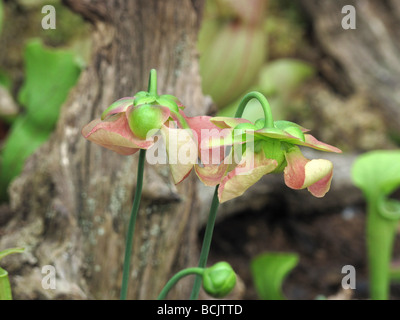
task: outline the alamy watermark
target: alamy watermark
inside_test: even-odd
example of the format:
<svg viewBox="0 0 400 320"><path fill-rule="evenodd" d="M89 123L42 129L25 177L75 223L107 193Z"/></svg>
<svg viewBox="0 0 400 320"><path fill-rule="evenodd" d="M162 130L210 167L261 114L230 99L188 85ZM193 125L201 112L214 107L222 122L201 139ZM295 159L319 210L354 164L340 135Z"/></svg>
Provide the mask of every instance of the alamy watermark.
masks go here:
<svg viewBox="0 0 400 320"><path fill-rule="evenodd" d="M346 14L342 19L341 24L342 28L346 30L351 29L356 29L356 10L354 6L350 5L344 5L341 10L342 14Z"/></svg>
<svg viewBox="0 0 400 320"><path fill-rule="evenodd" d="M42 14L46 14L42 19L41 24L42 28L46 30L51 29L56 29L56 11L54 6L50 5L44 5L41 10Z"/></svg>
<svg viewBox="0 0 400 320"><path fill-rule="evenodd" d="M345 265L344 267L343 265L341 272L342 274L346 274L342 279L342 280L341 284L343 289L356 289L356 271L354 266L350 265Z"/></svg>
<svg viewBox="0 0 400 320"><path fill-rule="evenodd" d="M56 270L54 266L50 265L46 265L42 267L41 272L44 275L41 282L42 288L46 290L50 289L55 290L56 288Z"/></svg>

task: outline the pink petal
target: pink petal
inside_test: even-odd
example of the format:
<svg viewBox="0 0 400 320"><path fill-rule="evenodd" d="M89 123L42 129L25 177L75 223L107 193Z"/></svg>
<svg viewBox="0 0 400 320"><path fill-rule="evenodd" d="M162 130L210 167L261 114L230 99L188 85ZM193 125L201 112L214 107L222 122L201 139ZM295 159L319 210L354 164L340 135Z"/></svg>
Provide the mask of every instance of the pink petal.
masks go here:
<svg viewBox="0 0 400 320"><path fill-rule="evenodd" d="M188 124L195 133L197 138L197 142L199 147L199 155L201 162L205 165L218 165L222 162L225 157L225 150L224 146L217 145L216 147L211 146L208 142L214 137L219 137L225 134L230 133L225 130L225 133L219 128L209 120L213 117L205 116L201 116L197 117L187 117L186 119Z"/></svg>
<svg viewBox="0 0 400 320"><path fill-rule="evenodd" d="M219 186L218 193L219 200L221 203L242 195L245 191L259 180L262 176L275 170L277 166L276 160L268 159L262 153L256 154L251 153L247 154L245 153L240 164L235 167L228 175L224 177Z"/></svg>
<svg viewBox="0 0 400 320"><path fill-rule="evenodd" d="M124 112L126 111L129 106L133 105L133 103L134 97L124 97L112 103L103 113L101 117L102 121L103 120L108 116L110 116L117 113Z"/></svg>
<svg viewBox="0 0 400 320"><path fill-rule="evenodd" d="M170 169L175 184L179 183L187 177L197 161L198 156L197 145L190 130L175 128L170 128L164 125L161 128L161 133L164 139L166 147Z"/></svg>
<svg viewBox="0 0 400 320"><path fill-rule="evenodd" d="M318 150L330 152L341 153L343 152L339 149L335 147L320 141L316 139L316 138L309 134L305 134L305 142L299 141L299 143L296 143L296 144L305 146L313 148Z"/></svg>
<svg viewBox="0 0 400 320"><path fill-rule="evenodd" d="M130 129L124 113L120 113L109 117L103 121L97 119L91 122L82 129L82 135L87 139L99 145L112 150L123 155L127 155L135 153L139 148L144 149L150 148L153 144L153 140L144 140L140 139L133 134Z"/></svg>
<svg viewBox="0 0 400 320"><path fill-rule="evenodd" d="M217 165L206 165L202 166L198 165L195 165L195 171L200 180L207 186L215 186L219 184L226 173L228 169L229 164L221 163Z"/></svg>
<svg viewBox="0 0 400 320"><path fill-rule="evenodd" d="M298 147L296 147L286 154L287 165L284 171L284 178L287 186L293 189L302 189L307 188L315 197L323 197L329 190L333 172L333 165L329 160L319 159L310 160L304 157Z"/></svg>

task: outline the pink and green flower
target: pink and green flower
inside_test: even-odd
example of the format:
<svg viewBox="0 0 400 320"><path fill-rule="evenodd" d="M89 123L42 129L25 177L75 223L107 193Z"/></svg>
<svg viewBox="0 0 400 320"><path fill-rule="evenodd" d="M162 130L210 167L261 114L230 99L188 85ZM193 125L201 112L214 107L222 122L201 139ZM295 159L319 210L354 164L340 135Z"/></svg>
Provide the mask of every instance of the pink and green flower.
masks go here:
<svg viewBox="0 0 400 320"><path fill-rule="evenodd" d="M309 160L303 156L298 146L304 146L327 152L342 152L338 148L324 143L307 133L309 130L289 121L274 121L274 127L265 127L265 121L261 119L253 123L245 119L239 118L215 117L209 120L222 130L228 130L229 134L215 136L210 139L202 141L202 148L213 148L232 145L232 150L238 150L243 155L242 160L219 181L220 185L218 195L221 203L241 195L264 175L270 173L284 172L285 185L293 189L302 189L306 188L316 197L323 197L330 188L333 170L333 164L328 160L321 159L315 160Z"/></svg>

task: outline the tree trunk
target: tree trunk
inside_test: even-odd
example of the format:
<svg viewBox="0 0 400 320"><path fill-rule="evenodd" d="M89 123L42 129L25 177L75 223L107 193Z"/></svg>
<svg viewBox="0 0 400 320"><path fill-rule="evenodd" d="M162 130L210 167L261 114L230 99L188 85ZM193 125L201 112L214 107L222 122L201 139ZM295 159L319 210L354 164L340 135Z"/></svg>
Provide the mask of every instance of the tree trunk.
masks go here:
<svg viewBox="0 0 400 320"><path fill-rule="evenodd" d="M322 72L325 76L332 83L336 90L346 94L356 91L365 93L376 105L381 107L388 126L399 135L400 121L400 93L399 89L400 77L400 44L399 40L400 32L399 28L400 22L400 3L396 0L384 0L380 1L370 0L359 1L351 0L301 0L302 5L310 16L318 45L327 57L331 57L333 62L322 65ZM346 14L342 12L342 8L347 5L352 5L356 12L356 29L343 29L341 23Z"/></svg>
<svg viewBox="0 0 400 320"><path fill-rule="evenodd" d="M155 0L78 0L64 0L65 4L92 22L92 59L62 110L57 128L49 141L28 160L21 176L15 180L10 189L10 204L12 215L1 231L0 248L21 246L26 248L26 253L8 257L1 266L10 272L15 299L54 298L85 299L114 299L119 297L126 232L136 183L137 155L121 156L87 141L80 134L81 127L99 117L105 108L119 98L147 89L149 69L157 68L159 93L175 95L186 105L188 115L197 115L206 113L200 82L195 44L200 23L202 0L159 1ZM197 229L195 180L193 175L176 187L172 182L167 165L150 166L146 164L142 199L134 241L128 299L154 299L172 274L183 268L197 264L196 233ZM54 265L56 274L56 289L44 289L42 269L45 265ZM183 288L171 292L170 298L188 298L191 288L183 281Z"/></svg>

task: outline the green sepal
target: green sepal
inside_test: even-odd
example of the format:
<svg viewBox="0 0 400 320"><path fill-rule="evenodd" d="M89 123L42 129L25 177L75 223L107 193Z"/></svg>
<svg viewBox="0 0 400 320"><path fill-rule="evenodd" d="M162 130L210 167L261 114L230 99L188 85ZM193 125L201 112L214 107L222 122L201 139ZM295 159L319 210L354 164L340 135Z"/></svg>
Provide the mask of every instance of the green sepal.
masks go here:
<svg viewBox="0 0 400 320"><path fill-rule="evenodd" d="M273 139L265 139L261 141L261 143L262 149L266 158L276 160L278 165L277 166L275 170L273 171L274 173L281 172L286 165L285 151L283 149L282 144L279 140Z"/></svg>
<svg viewBox="0 0 400 320"><path fill-rule="evenodd" d="M159 97L155 100L156 104L167 107L173 112L179 112L179 108L177 102L176 102L177 100L178 99L171 95L163 95Z"/></svg>
<svg viewBox="0 0 400 320"><path fill-rule="evenodd" d="M157 96L154 95L146 92L143 93L145 94L141 94L138 98L135 94L135 98L133 102L133 105L136 106L147 104L153 104L156 102Z"/></svg>
<svg viewBox="0 0 400 320"><path fill-rule="evenodd" d="M303 142L305 142L305 138L304 134L300 128L299 127L291 126L292 127L287 127L284 131L295 137L299 139Z"/></svg>

